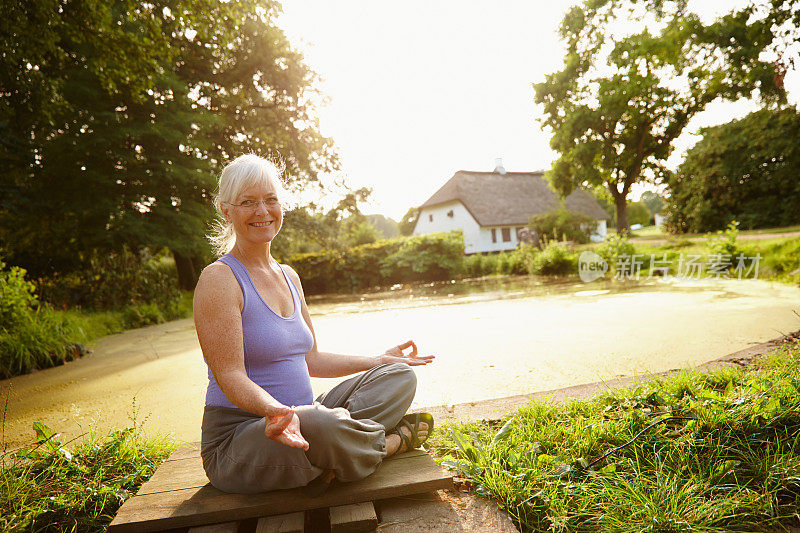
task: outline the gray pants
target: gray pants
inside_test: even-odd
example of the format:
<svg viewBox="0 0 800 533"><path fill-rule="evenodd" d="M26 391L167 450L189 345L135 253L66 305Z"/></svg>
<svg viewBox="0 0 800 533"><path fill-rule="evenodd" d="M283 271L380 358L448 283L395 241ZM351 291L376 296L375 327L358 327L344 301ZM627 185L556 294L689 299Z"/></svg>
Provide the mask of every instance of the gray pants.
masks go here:
<svg viewBox="0 0 800 533"><path fill-rule="evenodd" d="M364 478L373 472L385 456L385 431L396 427L412 402L416 388L416 376L407 364L384 364L345 381L320 396L314 404L296 407L302 434L310 444L307 452L274 441L265 437L265 418L240 409L206 406L202 423L201 454L205 471L213 486L225 492L252 493L305 486L325 470L333 470L337 479L346 482Z"/></svg>

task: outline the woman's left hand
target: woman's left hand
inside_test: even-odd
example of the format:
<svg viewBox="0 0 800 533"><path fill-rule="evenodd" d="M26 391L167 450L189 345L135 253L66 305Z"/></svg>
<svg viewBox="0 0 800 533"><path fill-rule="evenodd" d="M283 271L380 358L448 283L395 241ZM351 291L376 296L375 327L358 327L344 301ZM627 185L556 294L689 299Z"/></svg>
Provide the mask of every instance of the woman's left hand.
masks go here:
<svg viewBox="0 0 800 533"><path fill-rule="evenodd" d="M413 340L409 340L387 350L380 357L380 364L395 363L403 363L414 366L426 365L434 360L436 356L430 355L418 355L417 347ZM409 348L412 350L407 354L403 351Z"/></svg>

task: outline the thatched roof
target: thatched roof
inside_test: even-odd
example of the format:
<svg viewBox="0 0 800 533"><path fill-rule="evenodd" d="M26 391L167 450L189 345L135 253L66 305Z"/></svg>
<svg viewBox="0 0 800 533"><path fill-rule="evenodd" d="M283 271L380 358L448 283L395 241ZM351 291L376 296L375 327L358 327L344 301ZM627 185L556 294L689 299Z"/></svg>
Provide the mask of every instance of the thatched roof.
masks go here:
<svg viewBox="0 0 800 533"><path fill-rule="evenodd" d="M543 172L507 172L503 174L495 172L477 172L461 170L457 172L420 207L424 208L457 200L463 204L481 226L517 225L526 225L532 215L544 213L557 206L557 197L543 177ZM590 194L582 190L576 189L566 198L565 205L568 210L584 214L598 220L611 218Z"/></svg>

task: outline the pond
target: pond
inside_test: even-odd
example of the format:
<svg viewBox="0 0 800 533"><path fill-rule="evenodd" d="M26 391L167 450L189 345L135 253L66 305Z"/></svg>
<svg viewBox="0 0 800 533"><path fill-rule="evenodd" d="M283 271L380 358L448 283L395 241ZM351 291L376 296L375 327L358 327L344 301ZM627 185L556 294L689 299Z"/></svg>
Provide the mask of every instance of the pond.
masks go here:
<svg viewBox="0 0 800 533"><path fill-rule="evenodd" d="M574 279L553 280L530 277L507 277L398 287L383 292L308 298L320 350L338 353L375 354L412 337L423 352L438 356L434 364L417 368L418 390L414 407L470 402L547 390L628 375L638 375L697 366L737 350L800 329L800 288L757 280L735 281L678 282L657 279L639 282L595 282L588 285ZM4 424L4 441L10 448L32 440L31 424L39 419L62 433L68 439L88 431L144 423L145 430L164 432L189 441L198 440L206 382L206 370L190 318L105 337L93 344L94 354L69 364L0 382L3 403L9 394ZM313 379L315 393L327 389L338 380Z"/></svg>

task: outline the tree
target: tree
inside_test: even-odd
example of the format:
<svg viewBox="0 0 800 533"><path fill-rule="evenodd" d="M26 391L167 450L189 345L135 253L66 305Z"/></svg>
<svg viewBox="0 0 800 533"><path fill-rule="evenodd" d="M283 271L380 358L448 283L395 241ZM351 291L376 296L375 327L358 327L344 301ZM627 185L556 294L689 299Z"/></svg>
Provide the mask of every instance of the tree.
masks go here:
<svg viewBox="0 0 800 533"><path fill-rule="evenodd" d="M182 286L191 289L208 250L204 237L214 213L209 202L220 169L229 159L244 152L282 155L293 187L312 182L320 171L333 170L337 164L331 140L320 136L314 116L314 82L316 78L274 23L280 8L276 3L247 0L223 3L209 0L159 1L146 4L117 0L104 4L40 2L44 29L42 39L26 25L24 7L2 29L7 51L17 39L24 43L19 54L3 56L12 74L1 78L3 93L17 96L0 103L0 155L11 167L1 182L4 202L0 207L0 246L5 247L14 263L26 265L34 274L80 268L94 251L166 247L173 252ZM49 99L40 113L33 107Z"/></svg>
<svg viewBox="0 0 800 533"><path fill-rule="evenodd" d="M382 237L380 238L396 238L399 234L398 223L391 218L380 214L373 214L371 215L366 215L367 220L379 231Z"/></svg>
<svg viewBox="0 0 800 533"><path fill-rule="evenodd" d="M345 220L343 224L343 237L345 242L348 247L352 247L364 244L374 243L381 238L381 234L368 220L365 216L361 214L352 215Z"/></svg>
<svg viewBox="0 0 800 533"><path fill-rule="evenodd" d="M733 220L738 221L743 228L779 227L800 223L800 119L794 106L778 110L764 109L723 125L701 129L702 139L688 152L685 160L668 183L671 194L666 227L673 232L704 232L724 229Z"/></svg>
<svg viewBox="0 0 800 533"><path fill-rule="evenodd" d="M581 244L589 242L591 234L596 230L597 220L584 214L567 210L563 204L547 212L530 217L528 226L537 232L540 242L544 243L548 240L558 240L565 239Z"/></svg>
<svg viewBox="0 0 800 533"><path fill-rule="evenodd" d="M652 215L659 213L663 207L665 203L662 197L652 191L644 191L642 194L640 199L642 203L644 203L647 208Z"/></svg>
<svg viewBox="0 0 800 533"><path fill-rule="evenodd" d="M658 183L667 173L664 164L672 149L671 143L683 130L689 120L717 98L734 98L750 94L755 87L762 98L776 100L782 97L783 89L774 82L775 69L772 64L760 60L759 55L775 38L770 20L750 20L746 9L705 27L696 15L688 11L686 0L587 0L583 5L570 8L558 29L567 46L563 69L546 76L545 81L535 85L537 103L544 106L543 124L553 130L551 145L560 155L547 175L554 188L564 197L578 186L605 186L615 200L618 233L628 233L627 197L633 184L639 182ZM614 35L613 28L626 12L631 20L625 27L643 28L637 33L625 36ZM741 34L743 23L747 31Z"/></svg>
<svg viewBox="0 0 800 533"><path fill-rule="evenodd" d="M643 202L628 202L627 207L628 218L631 225L638 224L645 226L649 225L652 216L651 213L647 207Z"/></svg>
<svg viewBox="0 0 800 533"><path fill-rule="evenodd" d="M408 236L412 234L418 218L419 214L419 207L411 207L402 218L398 224L398 228L401 236Z"/></svg>

